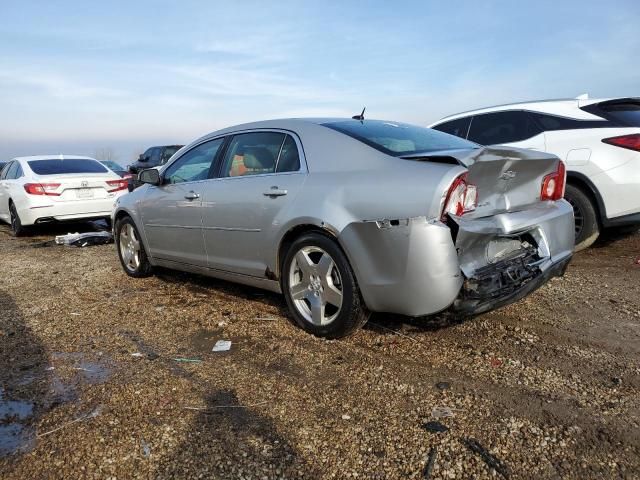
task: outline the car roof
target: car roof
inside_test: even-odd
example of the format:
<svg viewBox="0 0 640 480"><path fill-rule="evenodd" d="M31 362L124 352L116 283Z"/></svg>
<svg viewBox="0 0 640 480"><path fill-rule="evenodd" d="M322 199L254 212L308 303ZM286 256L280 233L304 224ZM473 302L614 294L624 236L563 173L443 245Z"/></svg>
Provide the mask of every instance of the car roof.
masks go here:
<svg viewBox="0 0 640 480"><path fill-rule="evenodd" d="M439 125L444 122L473 115L502 111L517 110L527 110L579 119L590 120L601 120L600 117L584 111L579 108L581 107L593 104L613 100L617 98L573 98L569 99L559 99L537 100L497 105L483 108L466 111L444 117L429 126Z"/></svg>
<svg viewBox="0 0 640 480"><path fill-rule="evenodd" d="M11 160L26 161L48 160L81 159L86 159L98 161L92 157L86 156L71 155L55 154L50 155L46 155L28 156L16 157Z"/></svg>

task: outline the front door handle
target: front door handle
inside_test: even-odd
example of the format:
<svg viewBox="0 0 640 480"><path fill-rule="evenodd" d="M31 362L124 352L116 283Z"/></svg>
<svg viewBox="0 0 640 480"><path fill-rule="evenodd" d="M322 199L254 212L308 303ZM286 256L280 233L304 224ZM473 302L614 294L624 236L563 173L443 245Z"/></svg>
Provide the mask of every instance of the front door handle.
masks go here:
<svg viewBox="0 0 640 480"><path fill-rule="evenodd" d="M184 198L190 200L194 200L199 198L200 196L199 194L193 191L191 191L185 195Z"/></svg>
<svg viewBox="0 0 640 480"><path fill-rule="evenodd" d="M280 189L276 186L272 186L268 191L264 192L263 191L263 195L271 197L285 196L288 192L284 189Z"/></svg>

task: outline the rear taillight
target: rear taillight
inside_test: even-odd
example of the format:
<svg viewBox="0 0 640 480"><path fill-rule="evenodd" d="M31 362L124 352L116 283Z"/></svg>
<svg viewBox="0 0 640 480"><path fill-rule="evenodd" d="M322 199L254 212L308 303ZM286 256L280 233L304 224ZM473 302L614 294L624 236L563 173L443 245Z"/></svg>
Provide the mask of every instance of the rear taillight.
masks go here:
<svg viewBox="0 0 640 480"><path fill-rule="evenodd" d="M45 184L37 183L28 183L23 186L25 190L28 194L35 195L60 196L60 193L55 192L61 185L57 183L49 183Z"/></svg>
<svg viewBox="0 0 640 480"><path fill-rule="evenodd" d="M566 171L564 163L565 162L559 161L556 171L545 176L542 183L540 199L543 200L554 200L552 201L560 200L564 196L566 177Z"/></svg>
<svg viewBox="0 0 640 480"><path fill-rule="evenodd" d="M114 192L122 190L126 190L128 186L128 180L123 178L124 179L114 180L109 180L105 182L111 187L108 191L109 193Z"/></svg>
<svg viewBox="0 0 640 480"><path fill-rule="evenodd" d="M604 143L636 151L640 151L640 134L631 134L629 135L620 136L601 139Z"/></svg>
<svg viewBox="0 0 640 480"><path fill-rule="evenodd" d="M445 222L447 215L461 216L465 213L475 210L478 198L476 185L472 185L467 182L467 174L465 173L456 178L447 192L441 217Z"/></svg>

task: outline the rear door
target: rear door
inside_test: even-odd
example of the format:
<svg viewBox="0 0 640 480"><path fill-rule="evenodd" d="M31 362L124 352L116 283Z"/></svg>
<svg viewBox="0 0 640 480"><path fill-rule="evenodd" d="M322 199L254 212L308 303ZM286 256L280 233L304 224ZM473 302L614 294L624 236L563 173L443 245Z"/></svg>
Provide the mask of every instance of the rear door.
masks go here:
<svg viewBox="0 0 640 480"><path fill-rule="evenodd" d="M280 222L279 217L295 199L306 177L306 169L299 140L289 133L277 131L259 131L236 134L231 138L221 163L219 178L208 184L204 195L203 218L204 239L208 255L208 264L211 268L264 278L267 265L267 253L271 251L273 226Z"/></svg>
<svg viewBox="0 0 640 480"><path fill-rule="evenodd" d="M189 150L167 167L162 176L165 183L159 186L146 185L147 190L140 204L140 209L151 256L180 263L202 266L206 266L207 262L202 231L202 197L209 180L212 165L225 139L220 138L202 143Z"/></svg>
<svg viewBox="0 0 640 480"><path fill-rule="evenodd" d="M488 113L473 116L469 130L468 139L479 144L488 146L501 145L545 151L546 149L544 133L528 112L524 111L513 110Z"/></svg>

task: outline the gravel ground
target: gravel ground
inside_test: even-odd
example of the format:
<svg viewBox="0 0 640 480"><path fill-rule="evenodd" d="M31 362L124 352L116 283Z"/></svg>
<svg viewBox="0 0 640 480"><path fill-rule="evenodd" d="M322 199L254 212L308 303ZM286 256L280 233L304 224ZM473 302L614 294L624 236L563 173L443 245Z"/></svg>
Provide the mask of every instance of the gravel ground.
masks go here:
<svg viewBox="0 0 640 480"><path fill-rule="evenodd" d="M640 234L610 234L594 248L577 255L564 278L556 279L520 303L456 325L443 320L419 321L376 314L362 331L342 341L326 341L309 336L288 323L285 303L279 296L211 279L164 270L149 279L134 280L122 273L113 245L77 249L51 245L52 231L17 240L9 236L6 225L0 229L0 479L68 478L249 478L375 478L640 478L640 264ZM231 351L212 353L211 347L219 339L232 340Z"/></svg>

